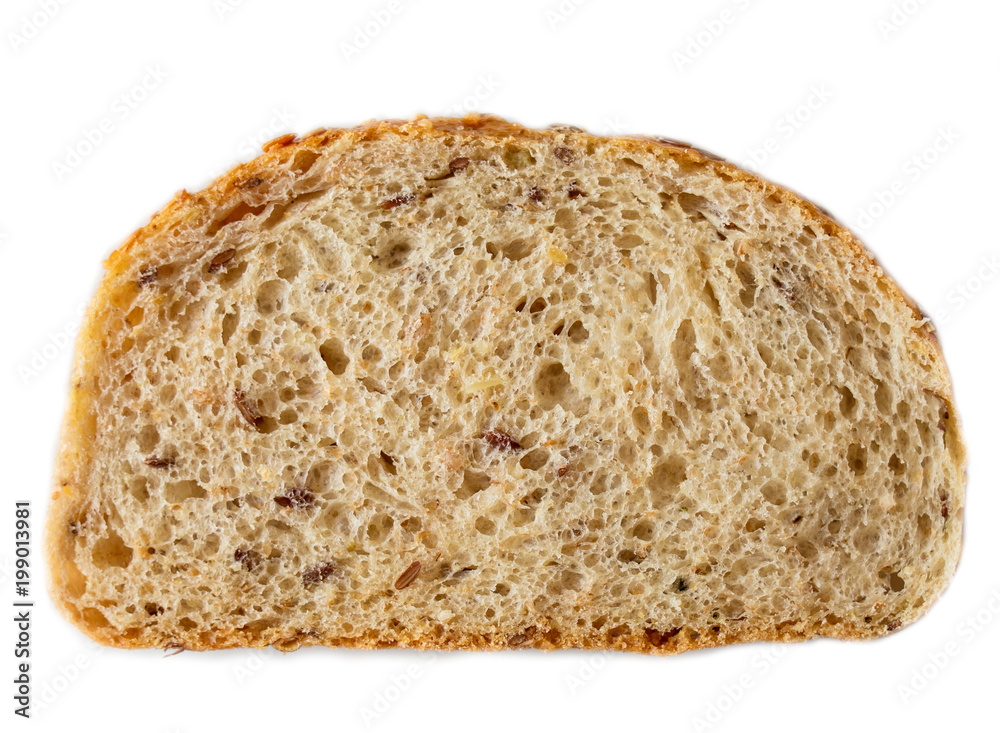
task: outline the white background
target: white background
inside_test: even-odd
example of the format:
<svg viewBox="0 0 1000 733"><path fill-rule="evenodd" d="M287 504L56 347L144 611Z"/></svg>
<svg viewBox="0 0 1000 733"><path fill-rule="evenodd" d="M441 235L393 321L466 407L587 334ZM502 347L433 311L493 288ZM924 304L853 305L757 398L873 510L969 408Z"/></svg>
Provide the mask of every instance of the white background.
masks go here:
<svg viewBox="0 0 1000 733"><path fill-rule="evenodd" d="M459 2L387 0L346 3L186 0L168 2L5 0L0 11L0 140L0 276L3 504L0 508L0 619L10 618L13 500L32 499L35 519L34 718L28 723L13 717L13 623L0 620L3 729L161 731L398 729L432 730L587 729L692 730L931 730L993 727L1000 639L1000 588L997 473L997 324L1000 284L995 171L1000 167L998 87L1000 5L986 0L842 0L836 3L795 0ZM859 233L887 269L936 321L954 381L971 455L963 562L949 590L919 623L884 640L857 644L822 640L789 646L755 644L662 658L565 652L447 653L310 649L293 653L233 651L164 657L161 651L99 650L56 614L45 596L38 549L73 349L65 344L100 277L102 259L182 187L195 191L280 133L355 124L370 118L453 113L486 110L535 127L563 121L604 133L648 133L690 140L814 198Z"/></svg>

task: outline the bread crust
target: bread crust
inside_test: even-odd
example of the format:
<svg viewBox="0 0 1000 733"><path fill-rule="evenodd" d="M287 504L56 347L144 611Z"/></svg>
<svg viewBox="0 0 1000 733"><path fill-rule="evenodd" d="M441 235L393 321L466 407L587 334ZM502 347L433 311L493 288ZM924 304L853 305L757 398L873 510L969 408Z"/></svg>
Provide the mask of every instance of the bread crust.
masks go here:
<svg viewBox="0 0 1000 733"><path fill-rule="evenodd" d="M529 628L519 635L476 635L452 631L400 631L391 639L372 632L352 637L326 636L304 633L290 637L275 629L257 632L235 629L189 632L180 640L163 638L159 643L133 639L86 619L72 602L68 589L76 580L71 562L74 547L66 530L84 501L93 459L87 437L92 434L93 388L103 336L110 327L108 301L114 297L114 286L141 264L153 238L183 223L197 225L213 221L241 204L258 206L276 200L267 196L269 184L288 174L287 165L298 155L345 147L391 135L414 140L445 136L549 142L569 133L612 143L620 152L641 151L695 166L705 166L767 196L776 196L789 203L843 246L844 252L892 297L912 311L916 323L912 343L932 364L931 382L953 416L963 478L967 461L951 381L933 325L914 300L905 294L852 232L822 208L790 190L744 170L718 156L676 140L639 136L604 138L558 124L546 130L529 129L494 116L474 114L461 118L429 118L421 115L411 120L371 121L352 128L319 129L302 136L285 135L263 144L263 154L226 172L198 193L180 192L143 227L134 232L104 263L106 272L86 314L77 339L70 393L55 469L55 485L46 526L45 548L50 595L63 616L98 643L119 648L146 648L154 646L192 650L274 646L283 652L314 645L368 649L394 647L434 650L496 650L514 648L610 650L662 654L754 641L788 642L823 636L844 639L868 639L890 633L896 629L862 627L843 620L832 624L823 619L793 619L779 625L746 625L737 632L709 628L616 633L612 630L582 634L575 629ZM957 559L961 548L961 533L956 533L946 554ZM964 501L964 481L953 490ZM920 613L915 613L896 628L910 624Z"/></svg>

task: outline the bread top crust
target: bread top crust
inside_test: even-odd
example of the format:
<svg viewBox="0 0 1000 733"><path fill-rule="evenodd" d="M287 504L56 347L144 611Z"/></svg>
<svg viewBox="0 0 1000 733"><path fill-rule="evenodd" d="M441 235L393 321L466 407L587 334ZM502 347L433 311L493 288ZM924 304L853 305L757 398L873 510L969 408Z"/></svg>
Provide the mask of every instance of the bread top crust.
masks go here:
<svg viewBox="0 0 1000 733"><path fill-rule="evenodd" d="M545 130L526 128L493 115L472 115L462 118L431 118L419 116L411 120L371 121L353 128L319 129L301 136L283 135L264 144L261 156L233 168L196 193L181 191L105 260L106 273L91 304L78 337L71 390L55 472L55 488L47 526L46 548L51 595L62 613L86 633L106 644L122 647L141 647L107 629L96 628L69 603L66 588L74 582L62 561L73 549L65 532L59 531L71 522L88 484L93 455L89 452L94 395L91 386L109 311L100 304L113 299L115 286L133 273L155 249L184 243L176 231L182 227L194 228L221 221L240 206L260 207L290 198L280 184L290 178L298 155L306 160L325 151L345 150L366 141L390 137L408 141L453 136L494 140L553 141L567 136L609 142L620 152L640 152L711 170L715 174L798 208L806 220L814 223L843 247L845 253L889 294L913 314L911 346L925 355L933 367L929 379L955 418L958 451L964 472L966 462L950 377L932 324L914 301L901 290L853 233L819 206L788 190L689 144L664 138L634 136L607 138L589 134L577 128L557 125ZM802 639L816 634L816 628L780 628L761 627L732 638L682 638L666 646L640 634L621 637L612 648L633 651L665 653L740 641ZM381 645L375 637L331 640L301 639L293 640L253 637L236 631L205 648L276 645L291 648L304 644L319 643L370 648ZM414 637L407 644L423 648L504 648L507 643L476 636L457 634L441 639ZM554 648L588 646L588 638L565 637L553 645L541 635L526 640L525 647ZM845 627L844 638L871 638L870 630Z"/></svg>
<svg viewBox="0 0 1000 733"><path fill-rule="evenodd" d="M451 135L497 139L508 138L529 141L553 140L563 135L578 135L588 138L603 138L575 127L557 124L543 130L528 128L493 115L471 114L462 118L416 116L411 120L372 120L351 128L319 128L303 135L285 134L263 144L261 155L228 171L194 194L182 190L144 226L131 235L106 261L107 278L134 265L133 250L149 237L182 222L197 223L249 199L246 192L272 180L275 175L287 175L283 167L299 153L333 147L351 147L359 143L389 135L412 139ZM695 165L705 165L742 183L759 188L768 195L779 194L786 200L802 208L808 217L837 237L874 277L890 285L897 298L908 306L921 324L922 342L937 355L942 381L948 385L948 399L952 400L951 383L933 324L925 312L884 271L874 256L856 236L827 210L790 189L751 173L715 154L685 142L663 137L632 135L611 137L620 148L659 153ZM253 197L256 205L270 201Z"/></svg>

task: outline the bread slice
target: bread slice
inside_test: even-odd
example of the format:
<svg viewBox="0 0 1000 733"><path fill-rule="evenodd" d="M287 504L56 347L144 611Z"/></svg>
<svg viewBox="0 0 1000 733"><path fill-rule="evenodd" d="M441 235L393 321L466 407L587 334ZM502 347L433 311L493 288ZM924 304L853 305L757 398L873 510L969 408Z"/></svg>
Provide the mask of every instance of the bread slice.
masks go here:
<svg viewBox="0 0 1000 733"><path fill-rule="evenodd" d="M579 647L665 653L742 641L878 637L914 621L938 598L956 567L961 546L965 458L949 378L931 326L854 237L815 205L702 151L668 140L599 137L568 127L532 131L491 116L387 122L280 138L198 194L182 193L112 255L80 336L47 533L52 596L67 617L100 643L123 647L346 646L486 649Z"/></svg>

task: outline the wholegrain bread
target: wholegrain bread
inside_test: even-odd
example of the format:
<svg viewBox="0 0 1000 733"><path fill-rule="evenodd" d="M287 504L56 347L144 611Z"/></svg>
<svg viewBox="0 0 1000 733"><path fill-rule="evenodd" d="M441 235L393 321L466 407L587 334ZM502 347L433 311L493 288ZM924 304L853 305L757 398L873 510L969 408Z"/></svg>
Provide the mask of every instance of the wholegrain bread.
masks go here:
<svg viewBox="0 0 1000 733"><path fill-rule="evenodd" d="M815 205L701 151L674 141L591 136L573 128L531 130L491 117L383 122L280 138L198 194L182 193L113 254L80 335L47 532L52 595L64 615L100 643L124 647L342 646L494 649L583 647L665 653L741 641L878 637L916 620L942 592L956 567L961 545L965 458L950 383L931 325L854 237Z"/></svg>

